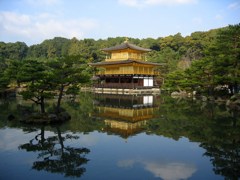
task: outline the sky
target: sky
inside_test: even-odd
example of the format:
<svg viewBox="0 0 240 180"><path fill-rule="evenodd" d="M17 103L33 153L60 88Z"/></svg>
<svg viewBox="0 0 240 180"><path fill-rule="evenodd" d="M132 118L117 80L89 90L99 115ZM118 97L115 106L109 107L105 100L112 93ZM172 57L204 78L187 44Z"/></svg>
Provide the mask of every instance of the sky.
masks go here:
<svg viewBox="0 0 240 180"><path fill-rule="evenodd" d="M92 38L96 40L101 39L105 39L109 37L129 37L142 39L145 38L153 38L164 37L180 33L185 37L196 31L206 31L240 23L240 0L0 0L0 41L6 42L15 42L19 41L24 42L28 45L38 44L47 39L51 39L55 37L64 37L70 39L74 37L80 40L86 38Z"/></svg>

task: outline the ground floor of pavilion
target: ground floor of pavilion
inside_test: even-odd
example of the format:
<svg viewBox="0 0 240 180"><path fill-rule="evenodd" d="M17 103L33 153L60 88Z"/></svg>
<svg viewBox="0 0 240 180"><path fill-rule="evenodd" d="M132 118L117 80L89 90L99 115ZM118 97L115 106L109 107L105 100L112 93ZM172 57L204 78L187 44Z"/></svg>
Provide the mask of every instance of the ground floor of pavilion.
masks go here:
<svg viewBox="0 0 240 180"><path fill-rule="evenodd" d="M96 77L96 81L94 85L95 88L106 88L125 89L141 89L158 88L159 86L154 76L140 75L101 75Z"/></svg>

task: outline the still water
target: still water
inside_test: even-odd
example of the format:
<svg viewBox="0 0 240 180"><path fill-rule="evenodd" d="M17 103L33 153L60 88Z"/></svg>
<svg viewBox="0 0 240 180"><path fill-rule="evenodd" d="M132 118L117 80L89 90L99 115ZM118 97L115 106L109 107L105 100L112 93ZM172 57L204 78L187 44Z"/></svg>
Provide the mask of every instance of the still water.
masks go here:
<svg viewBox="0 0 240 180"><path fill-rule="evenodd" d="M69 122L59 125L47 125L37 126L21 124L15 120L6 120L10 113L21 119L20 108L37 109L32 104L19 98L10 100L0 100L0 179L71 179L75 178L86 179L139 179L160 179L169 180L192 179L240 179L240 121L239 112L226 108L224 104L208 103L190 99L174 99L170 97L158 96L102 95L97 95L84 93L74 101L66 99L63 105L64 109L71 114L72 118ZM51 103L49 103L48 109L51 109Z"/></svg>

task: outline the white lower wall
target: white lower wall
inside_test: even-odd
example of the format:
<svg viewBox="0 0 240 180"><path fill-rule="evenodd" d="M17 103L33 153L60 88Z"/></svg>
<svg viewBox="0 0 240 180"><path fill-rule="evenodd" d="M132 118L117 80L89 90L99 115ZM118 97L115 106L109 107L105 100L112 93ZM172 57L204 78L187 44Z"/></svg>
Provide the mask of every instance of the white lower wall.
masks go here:
<svg viewBox="0 0 240 180"><path fill-rule="evenodd" d="M146 87L153 86L153 78L144 78L143 86Z"/></svg>

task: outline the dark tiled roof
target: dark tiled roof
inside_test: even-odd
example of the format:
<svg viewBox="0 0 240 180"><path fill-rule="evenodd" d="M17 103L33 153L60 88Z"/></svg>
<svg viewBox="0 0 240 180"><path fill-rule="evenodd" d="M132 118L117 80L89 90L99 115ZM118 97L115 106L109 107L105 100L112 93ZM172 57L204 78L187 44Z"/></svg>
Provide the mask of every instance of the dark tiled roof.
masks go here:
<svg viewBox="0 0 240 180"><path fill-rule="evenodd" d="M134 63L134 62L136 63L150 65L161 66L165 64L155 63L143 61L131 60L122 60L120 61L106 61L95 63L90 63L88 64L94 66L109 65L124 64Z"/></svg>
<svg viewBox="0 0 240 180"><path fill-rule="evenodd" d="M150 49L143 48L132 44L131 44L127 42L126 42L122 43L122 44L107 48L102 49L103 51L108 52L114 51L118 50L131 49L139 51L148 52L152 50Z"/></svg>

